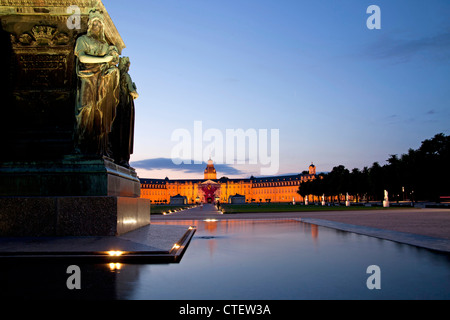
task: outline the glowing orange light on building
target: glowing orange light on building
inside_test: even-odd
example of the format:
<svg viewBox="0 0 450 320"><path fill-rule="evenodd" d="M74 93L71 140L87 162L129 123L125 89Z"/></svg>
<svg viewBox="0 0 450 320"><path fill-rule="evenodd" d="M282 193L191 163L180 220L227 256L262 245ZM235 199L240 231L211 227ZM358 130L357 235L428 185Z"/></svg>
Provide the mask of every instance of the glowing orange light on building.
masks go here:
<svg viewBox="0 0 450 320"><path fill-rule="evenodd" d="M152 180L142 179L142 197L151 200L152 204L168 204L173 196L178 195L186 198L188 204L193 204L210 201L213 202L218 200L222 203L228 203L231 197L238 195L243 196L246 203L300 203L304 202L304 198L297 193L300 184L304 182L313 180L319 177L316 175L317 167L312 163L308 171L301 174L289 176L278 176L263 178L239 179L231 179L225 178L217 179L217 173L214 167L212 160L210 160L204 172L204 180L184 180L156 179Z"/></svg>

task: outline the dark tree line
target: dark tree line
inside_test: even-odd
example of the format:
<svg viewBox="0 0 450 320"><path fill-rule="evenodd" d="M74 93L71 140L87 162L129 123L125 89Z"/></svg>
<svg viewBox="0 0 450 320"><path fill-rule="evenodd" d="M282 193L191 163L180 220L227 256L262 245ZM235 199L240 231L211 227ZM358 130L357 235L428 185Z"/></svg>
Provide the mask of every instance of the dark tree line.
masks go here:
<svg viewBox="0 0 450 320"><path fill-rule="evenodd" d="M439 201L441 196L450 196L450 137L443 134L438 134L431 139L423 141L421 147L416 150L410 149L407 154L399 155L391 155L386 164L382 166L376 161L371 167L365 167L361 170L356 168L350 171L342 165L333 168L332 172L319 174L315 180L301 184L297 193L303 196L310 195L320 197L324 194L329 199L341 200L342 196L348 193L358 201L369 200L379 201L384 199L384 190L388 190L390 201L407 200L416 201L420 200Z"/></svg>

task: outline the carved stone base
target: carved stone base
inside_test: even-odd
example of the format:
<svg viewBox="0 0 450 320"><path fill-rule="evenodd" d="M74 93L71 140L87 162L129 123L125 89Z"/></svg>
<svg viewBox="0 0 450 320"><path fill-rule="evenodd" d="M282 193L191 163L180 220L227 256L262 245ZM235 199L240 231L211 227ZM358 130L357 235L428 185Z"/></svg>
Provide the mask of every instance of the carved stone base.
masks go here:
<svg viewBox="0 0 450 320"><path fill-rule="evenodd" d="M96 157L91 157L81 156L67 156L59 160L47 161L12 162L10 163L0 162L0 196L24 196L31 197L35 196L39 197L66 196L110 196L133 197L140 197L140 182L134 169L121 167L106 158Z"/></svg>
<svg viewBox="0 0 450 320"><path fill-rule="evenodd" d="M150 203L147 199L120 197L12 197L8 198L0 198L0 237L49 237L72 236L117 236L150 224Z"/></svg>

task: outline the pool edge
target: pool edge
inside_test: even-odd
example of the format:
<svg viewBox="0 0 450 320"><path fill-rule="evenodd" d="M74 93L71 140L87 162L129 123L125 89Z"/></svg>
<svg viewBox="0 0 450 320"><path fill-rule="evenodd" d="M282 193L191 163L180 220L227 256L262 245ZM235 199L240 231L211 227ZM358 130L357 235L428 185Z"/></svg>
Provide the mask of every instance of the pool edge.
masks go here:
<svg viewBox="0 0 450 320"><path fill-rule="evenodd" d="M450 240L415 234L376 228L349 224L327 220L310 218L300 218L296 219L293 219L301 222L344 231L368 236L401 243L436 251L450 253Z"/></svg>

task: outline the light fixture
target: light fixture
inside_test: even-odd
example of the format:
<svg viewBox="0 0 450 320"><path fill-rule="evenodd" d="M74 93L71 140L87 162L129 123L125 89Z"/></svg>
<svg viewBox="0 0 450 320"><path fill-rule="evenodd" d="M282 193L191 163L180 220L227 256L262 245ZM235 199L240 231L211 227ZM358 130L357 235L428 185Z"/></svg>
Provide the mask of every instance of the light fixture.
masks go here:
<svg viewBox="0 0 450 320"><path fill-rule="evenodd" d="M123 255L125 253L122 251L108 251L108 255L112 257L118 257Z"/></svg>

